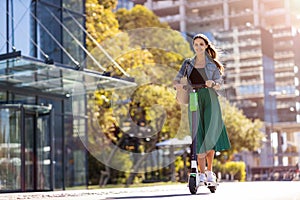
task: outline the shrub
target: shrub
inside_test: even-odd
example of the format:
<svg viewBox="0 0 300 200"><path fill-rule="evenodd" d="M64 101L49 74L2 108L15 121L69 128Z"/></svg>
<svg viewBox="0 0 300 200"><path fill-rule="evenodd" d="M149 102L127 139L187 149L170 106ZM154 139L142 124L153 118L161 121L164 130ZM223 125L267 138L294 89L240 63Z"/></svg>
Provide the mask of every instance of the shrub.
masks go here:
<svg viewBox="0 0 300 200"><path fill-rule="evenodd" d="M244 162L240 161L237 162L233 161L229 161L224 164L223 165L220 161L214 160L214 169L215 173L221 172L222 174L222 178L225 178L225 175L228 174L230 175L231 179L232 180L245 181L246 177L246 166Z"/></svg>
<svg viewBox="0 0 300 200"><path fill-rule="evenodd" d="M230 174L233 179L234 180L245 181L246 177L246 166L244 162L240 161L236 162L230 161L225 163L225 172L229 174Z"/></svg>

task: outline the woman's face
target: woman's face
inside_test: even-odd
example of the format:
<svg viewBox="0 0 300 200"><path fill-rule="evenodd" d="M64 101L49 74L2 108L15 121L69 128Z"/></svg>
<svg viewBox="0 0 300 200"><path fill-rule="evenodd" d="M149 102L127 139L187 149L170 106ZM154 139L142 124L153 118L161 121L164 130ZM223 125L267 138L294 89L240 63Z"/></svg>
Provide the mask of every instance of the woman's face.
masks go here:
<svg viewBox="0 0 300 200"><path fill-rule="evenodd" d="M205 49L209 46L207 45L206 45L205 41L201 38L196 38L194 41L193 46L194 50L197 54L204 53Z"/></svg>

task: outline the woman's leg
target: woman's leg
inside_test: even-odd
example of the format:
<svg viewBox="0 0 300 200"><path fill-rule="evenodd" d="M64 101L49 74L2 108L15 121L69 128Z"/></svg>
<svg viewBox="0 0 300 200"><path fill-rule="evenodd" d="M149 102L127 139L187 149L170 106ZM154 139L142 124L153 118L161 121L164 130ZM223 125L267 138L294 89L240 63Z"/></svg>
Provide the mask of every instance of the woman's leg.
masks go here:
<svg viewBox="0 0 300 200"><path fill-rule="evenodd" d="M211 150L207 152L207 157L206 155L207 163L207 171L206 173L207 177L207 181L210 182L215 183L216 181L216 177L212 170L213 168L213 163L214 155L215 151L213 150Z"/></svg>
<svg viewBox="0 0 300 200"><path fill-rule="evenodd" d="M207 152L206 157L207 165L207 169L208 171L212 171L213 165L214 156L215 152L214 150L211 150Z"/></svg>
<svg viewBox="0 0 300 200"><path fill-rule="evenodd" d="M206 161L206 154L204 153L200 154L197 155L198 160L198 164L200 173L205 173Z"/></svg>

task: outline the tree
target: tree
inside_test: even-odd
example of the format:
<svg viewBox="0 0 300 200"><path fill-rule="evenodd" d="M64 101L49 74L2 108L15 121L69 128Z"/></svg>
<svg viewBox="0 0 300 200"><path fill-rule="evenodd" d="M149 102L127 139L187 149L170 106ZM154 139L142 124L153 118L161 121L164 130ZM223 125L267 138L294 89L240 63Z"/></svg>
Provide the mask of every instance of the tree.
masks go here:
<svg viewBox="0 0 300 200"><path fill-rule="evenodd" d="M111 10L116 8L117 4L117 0L98 0L98 2L101 6L102 4L105 9L109 9Z"/></svg>
<svg viewBox="0 0 300 200"><path fill-rule="evenodd" d="M125 31L133 29L149 27L169 28L168 24L160 22L158 17L151 11L145 7L141 5L137 5L130 10L124 9L119 9L116 13L116 17L120 25L120 30Z"/></svg>
<svg viewBox="0 0 300 200"><path fill-rule="evenodd" d="M232 154L245 150L252 151L257 150L261 146L261 142L263 138L263 133L261 130L263 125L261 121L257 119L252 121L243 114L242 110L240 110L235 106L230 104L226 99L222 98L220 102L222 103L222 110L224 121L229 137L231 144L231 149L225 152L225 153L229 159L234 155Z"/></svg>
<svg viewBox="0 0 300 200"><path fill-rule="evenodd" d="M188 57L193 55L189 44L183 37L179 32L170 29L169 24L160 22L159 18L151 11L145 7L140 5L137 5L130 10L121 9L116 12L116 16L118 20L119 24L120 30L124 31L133 32L135 40L132 40L133 43L148 49L151 53L156 64L167 65L176 68L182 61L184 57ZM129 31L132 30L138 30L140 31Z"/></svg>
<svg viewBox="0 0 300 200"><path fill-rule="evenodd" d="M102 90L95 91L94 96L89 100L90 116L94 116L94 113L100 113L89 123L93 130L89 138L89 145L95 148L94 156L105 160L106 165L122 166L125 173L130 173L127 180L127 185L131 184L142 163L147 159L147 153L154 151L156 142L175 137L183 137L190 134L187 119L187 107L178 105L175 99L175 92L172 86L172 81L185 57L191 57L193 54L188 43L180 33L169 28L167 24L160 22L157 16L143 6L136 6L131 10L120 9L115 15L111 10L115 2L106 0L101 1L93 0L87 0L87 29L109 55L130 77L134 77L137 84L137 88L125 88L108 91ZM227 154L229 158L235 153L243 149L254 150L259 146L262 135L260 131L261 125L259 121L250 121L236 108L224 100L222 104L224 119L233 148L222 154ZM150 142L141 141L139 151L145 155L140 157L135 163L131 162L129 157L122 156L122 140L127 133L121 130L117 133L111 130L120 128L121 124L127 119L131 120L132 125L135 126L142 121L145 127L151 129L156 134L144 135L150 138ZM88 39L87 44L92 54L111 75L120 78L127 76L112 61ZM104 133L104 137L100 137L96 133L100 131ZM95 69L95 66L88 61L89 68ZM115 148L111 149L109 143L116 144ZM109 155L102 155L108 148ZM137 112L142 109L142 116ZM106 168L107 173L111 170ZM101 6L98 2L105 4Z"/></svg>
<svg viewBox="0 0 300 200"><path fill-rule="evenodd" d="M89 34L90 34L98 41L96 42L100 42L115 35L115 34L119 32L119 27L118 22L115 17L114 13L112 12L112 8L114 8L116 4L116 0L86 0L86 28ZM96 46L88 37L87 39L87 47L90 51L91 50Z"/></svg>

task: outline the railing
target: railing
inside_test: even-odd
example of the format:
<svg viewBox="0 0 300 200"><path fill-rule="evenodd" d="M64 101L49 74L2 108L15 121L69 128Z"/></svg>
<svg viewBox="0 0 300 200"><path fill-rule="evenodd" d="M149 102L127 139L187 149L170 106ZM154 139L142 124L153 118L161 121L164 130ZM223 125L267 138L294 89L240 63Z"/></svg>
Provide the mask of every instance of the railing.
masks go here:
<svg viewBox="0 0 300 200"><path fill-rule="evenodd" d="M187 8L205 7L210 6L222 5L223 4L223 0L213 0L215 1L207 0L202 1L204 0L200 1L202 0L195 2L187 2Z"/></svg>
<svg viewBox="0 0 300 200"><path fill-rule="evenodd" d="M158 2L153 2L152 7L153 10L163 9L170 8L178 7L180 5L179 1L160 1Z"/></svg>

